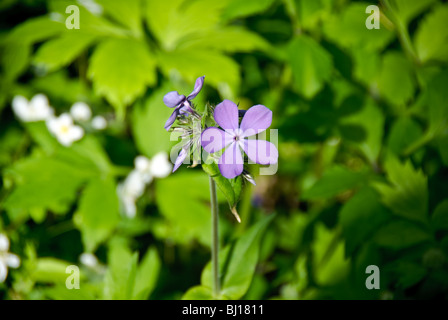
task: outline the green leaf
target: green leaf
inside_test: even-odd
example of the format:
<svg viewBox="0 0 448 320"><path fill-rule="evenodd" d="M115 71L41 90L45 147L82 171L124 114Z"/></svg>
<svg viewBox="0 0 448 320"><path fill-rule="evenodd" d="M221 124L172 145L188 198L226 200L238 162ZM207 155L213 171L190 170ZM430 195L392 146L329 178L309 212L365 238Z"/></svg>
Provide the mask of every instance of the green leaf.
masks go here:
<svg viewBox="0 0 448 320"><path fill-rule="evenodd" d="M448 230L448 199L446 199L441 202L438 205L434 211L431 217L431 224L433 229L436 230Z"/></svg>
<svg viewBox="0 0 448 320"><path fill-rule="evenodd" d="M257 34L244 29L240 27L227 27L222 29L211 30L203 34L189 37L186 41L182 42L178 49L202 50L209 49L230 52L249 52L255 50L259 50L268 51L270 47L269 43Z"/></svg>
<svg viewBox="0 0 448 320"><path fill-rule="evenodd" d="M239 66L235 61L219 52L212 50L205 51L189 50L184 49L167 53L159 54L158 58L163 72L168 77L173 73L179 73L185 81L193 83L198 76L206 75L206 83L215 87L227 94L227 96L239 91L240 77Z"/></svg>
<svg viewBox="0 0 448 320"><path fill-rule="evenodd" d="M112 233L119 220L119 206L115 182L110 178L102 179L98 178L90 181L88 185L83 192L80 201L79 206L74 218L75 223L81 231L83 243L87 252L91 252L95 250L99 244L108 238Z"/></svg>
<svg viewBox="0 0 448 320"><path fill-rule="evenodd" d="M9 80L14 80L24 72L28 66L30 56L31 52L31 46L27 44L21 43L11 43L4 47L2 53L1 57L1 61L3 68L4 76Z"/></svg>
<svg viewBox="0 0 448 320"><path fill-rule="evenodd" d="M383 48L394 38L394 34L382 25L379 29L374 29L370 30L365 27L365 22L368 16L365 11L366 9L371 3L363 2L356 2L348 5L344 10L340 10L340 14L331 16L324 22L324 35L330 40L348 49L357 48L364 48L368 50L379 50Z"/></svg>
<svg viewBox="0 0 448 320"><path fill-rule="evenodd" d="M415 224L409 221L403 220L394 220L380 228L377 232L374 238L375 242L380 246L388 248L397 250L406 248L428 241L432 240L432 236L427 232Z"/></svg>
<svg viewBox="0 0 448 320"><path fill-rule="evenodd" d="M324 15L329 11L330 7L328 1L320 0L311 1L303 0L295 1L297 5L297 12L300 21L300 25L304 28L308 30L313 30L317 25Z"/></svg>
<svg viewBox="0 0 448 320"><path fill-rule="evenodd" d="M205 0L189 1L180 0L168 1L155 1L145 0L146 5L145 16L147 24L162 47L167 51L171 51L175 49L180 41L187 36L204 33L213 28L217 25L220 19L219 14L226 1L215 1L213 2ZM207 14L202 14L207 11Z"/></svg>
<svg viewBox="0 0 448 320"><path fill-rule="evenodd" d="M409 160L402 164L397 159L390 157L385 164L390 185L376 183L374 186L380 193L382 198L382 202L388 207L397 215L416 221L428 223L428 198L427 179L421 170L415 170Z"/></svg>
<svg viewBox="0 0 448 320"><path fill-rule="evenodd" d="M437 5L429 14L425 16L424 20L421 22L415 35L414 42L419 59L424 63L432 60L443 61L448 61L448 5Z"/></svg>
<svg viewBox="0 0 448 320"><path fill-rule="evenodd" d="M351 116L345 117L342 123L350 124L361 125L367 133L367 137L364 141L357 144L361 150L372 164L376 164L381 150L385 118L380 108L376 105L374 101L369 99L365 104L361 111Z"/></svg>
<svg viewBox="0 0 448 320"><path fill-rule="evenodd" d="M266 228L276 215L269 215L249 229L245 234L238 239L229 257L228 266L226 272L223 276L221 294L232 299L239 299L246 293L250 285L258 260L259 255L261 238Z"/></svg>
<svg viewBox="0 0 448 320"><path fill-rule="evenodd" d="M12 177L16 184L14 189L5 201L3 205L7 211L11 211L24 210L29 212L31 210L51 210L58 213L65 213L77 195L77 191L86 180L90 177L90 173L85 172L65 162L50 158L38 158L24 159L18 162L7 171Z"/></svg>
<svg viewBox="0 0 448 320"><path fill-rule="evenodd" d="M241 222L240 218L237 212L236 207L238 200L235 194L234 188L230 180L222 176L216 163L207 164L203 162L202 166L203 170L210 176L212 177L218 187L226 198L229 204L231 210L238 222Z"/></svg>
<svg viewBox="0 0 448 320"><path fill-rule="evenodd" d="M97 0L98 4L104 7L105 13L124 26L128 28L139 38L142 34L142 26L141 7L142 1L138 0L130 0L126 1L116 0Z"/></svg>
<svg viewBox="0 0 448 320"><path fill-rule="evenodd" d="M210 288L202 286L196 286L191 288L183 295L182 300L214 300L215 298L213 295L212 291Z"/></svg>
<svg viewBox="0 0 448 320"><path fill-rule="evenodd" d="M292 40L287 50L288 56L288 62L290 63L294 79L294 83L296 90L307 98L311 98L317 94L322 89L325 82L329 80L333 67L332 56L312 38L304 35L302 35Z"/></svg>
<svg viewBox="0 0 448 320"><path fill-rule="evenodd" d="M429 109L429 132L435 136L442 134L442 135L446 134L448 127L448 109L446 106L446 102L448 98L448 90L446 90L445 84L448 79L448 71L442 71L432 78L427 88L428 92L428 102L427 102Z"/></svg>
<svg viewBox="0 0 448 320"><path fill-rule="evenodd" d="M346 238L345 249L345 256L348 257L352 255L354 251L360 246L385 222L390 219L391 214L380 202L380 197L371 187L366 187L361 190L347 202L344 205L341 210L339 215L344 237Z"/></svg>
<svg viewBox="0 0 448 320"><path fill-rule="evenodd" d="M70 274L66 273L66 269L71 263L58 259L50 257L46 257L37 259L36 265L31 275L32 279L37 282L48 283L65 283L66 279Z"/></svg>
<svg viewBox="0 0 448 320"><path fill-rule="evenodd" d="M383 57L381 72L379 78L378 83L380 94L391 103L397 105L404 105L412 99L414 95L415 87L416 86L413 72L413 68L410 61L401 53L397 52L388 52Z"/></svg>
<svg viewBox="0 0 448 320"><path fill-rule="evenodd" d="M315 227L315 238L312 246L313 254L313 263L316 281L321 285L333 285L337 283L349 273L350 261L344 257L344 242L339 240L338 230L328 230L322 223L318 223Z"/></svg>
<svg viewBox="0 0 448 320"><path fill-rule="evenodd" d="M26 45L30 45L42 41L46 39L57 35L66 30L64 23L54 21L45 16L41 16L36 18L28 19L23 23L15 27L8 35L6 39L6 42L20 43Z"/></svg>
<svg viewBox="0 0 448 320"><path fill-rule="evenodd" d="M396 12L403 22L407 24L414 18L420 14L438 0L394 0L397 10Z"/></svg>
<svg viewBox="0 0 448 320"><path fill-rule="evenodd" d="M398 286L402 288L408 288L416 284L424 278L427 273L427 269L422 266L413 262L407 261L398 261L393 269L397 276L398 280Z"/></svg>
<svg viewBox="0 0 448 320"><path fill-rule="evenodd" d="M139 96L143 94L147 86L151 86L155 84L156 80L156 74L155 70L156 64L154 59L146 46L142 43L132 39L111 39L103 42L97 47L91 58L88 73L93 82L93 86L96 94L103 96L123 115L125 106L130 104Z"/></svg>
<svg viewBox="0 0 448 320"><path fill-rule="evenodd" d="M189 171L183 173L179 172L164 179L158 180L156 186L156 203L162 215L167 219L168 233L164 236L180 243L186 243L194 239L198 239L203 245L210 245L211 241L209 229L210 229L211 218L209 205L210 197L208 177L202 171L196 172ZM180 201L173 201L174 197Z"/></svg>
<svg viewBox="0 0 448 320"><path fill-rule="evenodd" d="M347 190L353 189L359 186L366 181L366 175L361 173L351 171L343 167L339 166L334 166L325 172L321 179L318 180L310 189L306 190L302 195L302 199L316 199L329 198L337 195Z"/></svg>
<svg viewBox="0 0 448 320"><path fill-rule="evenodd" d="M420 126L413 118L409 117L399 117L393 124L390 130L388 141L388 149L396 155L400 155L413 143L422 137L422 130Z"/></svg>
<svg viewBox="0 0 448 320"><path fill-rule="evenodd" d="M175 89L166 84L165 85L153 92L151 96L146 100L138 103L133 107L131 120L133 124L132 129L136 144L140 152L151 158L158 152L164 150L169 150L174 143L170 140L170 134L164 128L165 123L173 111L173 109L166 107L163 103L163 97L168 92Z"/></svg>
<svg viewBox="0 0 448 320"><path fill-rule="evenodd" d="M108 253L108 269L105 276L104 285L104 299L125 300L132 299L134 290L134 286L136 279L136 275L138 256L137 252L133 253L128 249L127 245L118 239L113 239L117 241L112 241Z"/></svg>
<svg viewBox="0 0 448 320"><path fill-rule="evenodd" d="M143 258L137 269L133 293L133 299L147 300L149 296L153 290L156 284L161 266L161 262L156 250L154 247L150 247L147 252Z"/></svg>
<svg viewBox="0 0 448 320"><path fill-rule="evenodd" d="M58 38L47 41L39 48L34 57L33 62L36 66L43 67L48 72L50 72L66 66L70 63L93 43L96 37L91 35L80 33L66 33Z"/></svg>
<svg viewBox="0 0 448 320"><path fill-rule="evenodd" d="M235 0L230 0L225 8L222 13L222 19L229 20L248 16L261 13L266 10L273 4L274 0L247 0L243 1Z"/></svg>

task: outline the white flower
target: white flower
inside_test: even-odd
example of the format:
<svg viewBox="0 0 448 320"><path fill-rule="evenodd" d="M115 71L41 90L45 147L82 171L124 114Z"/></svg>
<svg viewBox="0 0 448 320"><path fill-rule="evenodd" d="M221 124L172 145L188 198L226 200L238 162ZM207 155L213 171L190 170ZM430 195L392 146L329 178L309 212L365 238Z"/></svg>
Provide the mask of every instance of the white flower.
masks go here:
<svg viewBox="0 0 448 320"><path fill-rule="evenodd" d="M20 258L16 255L8 252L9 250L9 240L4 234L0 234L0 283L4 282L7 276L8 272L8 267L13 268L18 268L20 265Z"/></svg>
<svg viewBox="0 0 448 320"><path fill-rule="evenodd" d="M102 130L106 128L107 127L107 123L106 119L102 116L95 116L92 120L91 124L94 129L98 130Z"/></svg>
<svg viewBox="0 0 448 320"><path fill-rule="evenodd" d="M144 192L145 186L145 182L141 173L134 169L126 178L124 181L117 186L117 193L119 198L123 213L130 218L135 217L136 213L136 201Z"/></svg>
<svg viewBox="0 0 448 320"><path fill-rule="evenodd" d="M161 178L167 177L171 172L173 167L172 163L168 160L168 154L165 152L159 152L151 159L150 170L150 171L154 177Z"/></svg>
<svg viewBox="0 0 448 320"><path fill-rule="evenodd" d="M93 269L99 265L97 257L91 253L82 253L80 256L80 262L86 266Z"/></svg>
<svg viewBox="0 0 448 320"><path fill-rule="evenodd" d="M42 94L37 94L29 101L24 97L19 95L14 97L12 103L12 107L14 112L18 118L22 121L27 122L31 122L45 120L52 116L54 111L49 105L48 100L46 96Z"/></svg>
<svg viewBox="0 0 448 320"><path fill-rule="evenodd" d="M54 117L47 120L47 126L49 130L57 139L61 144L68 147L75 141L79 140L83 137L84 133L83 129L79 126L73 124L72 118L68 114L64 113L58 117Z"/></svg>
<svg viewBox="0 0 448 320"><path fill-rule="evenodd" d="M150 171L151 163L151 162L147 157L140 155L135 158L134 163L135 168L138 173L142 176L142 178L145 183L149 183L152 181L153 177L152 172Z"/></svg>
<svg viewBox="0 0 448 320"><path fill-rule="evenodd" d="M90 108L86 103L82 102L77 102L72 105L72 106L70 110L70 114L71 114L74 120L81 121L87 121L91 119L92 113Z"/></svg>

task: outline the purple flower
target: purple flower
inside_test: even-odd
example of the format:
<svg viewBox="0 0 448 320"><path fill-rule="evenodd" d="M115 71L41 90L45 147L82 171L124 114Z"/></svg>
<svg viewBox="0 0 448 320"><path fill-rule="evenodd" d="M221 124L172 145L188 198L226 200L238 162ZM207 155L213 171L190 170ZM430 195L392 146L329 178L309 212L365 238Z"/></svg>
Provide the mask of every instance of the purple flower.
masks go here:
<svg viewBox="0 0 448 320"><path fill-rule="evenodd" d="M225 100L217 105L214 112L214 118L216 122L224 131L214 127L210 127L203 131L201 138L202 145L205 151L209 153L214 153L226 147L226 149L218 161L218 166L222 175L227 178L231 179L239 175L243 172L243 159L241 149L247 154L249 159L255 163L264 165L277 163L278 157L278 150L272 143L262 140L244 139L264 131L271 125L272 119L272 111L263 105L256 105L250 108L244 115L240 124L238 123L239 115L238 108L236 104L228 100Z"/></svg>
<svg viewBox="0 0 448 320"><path fill-rule="evenodd" d="M188 112L194 113L191 107L190 100L194 99L201 90L203 85L205 76L201 77L197 78L195 83L194 90L186 97L183 95L179 95L178 91L173 91L168 93L164 96L163 101L168 108L175 108L173 112L169 118L166 122L164 128L168 131L176 119L179 114L184 114Z"/></svg>

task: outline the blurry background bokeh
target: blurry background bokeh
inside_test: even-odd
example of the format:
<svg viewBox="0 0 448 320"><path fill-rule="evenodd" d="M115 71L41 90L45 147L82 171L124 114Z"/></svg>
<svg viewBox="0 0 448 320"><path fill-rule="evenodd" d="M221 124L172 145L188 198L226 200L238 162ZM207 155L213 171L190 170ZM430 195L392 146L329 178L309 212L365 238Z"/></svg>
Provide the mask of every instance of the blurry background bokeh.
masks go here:
<svg viewBox="0 0 448 320"><path fill-rule="evenodd" d="M238 208L243 223L236 223L224 198L220 193L221 247L242 238L246 249L235 251L232 264L240 276L233 299L427 299L448 298L448 5L445 1L429 0L352 1L344 0L81 0L1 0L0 5L0 205L0 271L5 279L0 285L0 299L179 299L191 288L202 283L206 287L211 238L208 177L200 168L181 167L176 173L147 181L141 194L125 197L121 191L129 177L137 155L151 159L175 145L163 126L172 111L163 104L163 95L172 89L188 95L197 77L205 75L205 87L194 102L199 109L231 98L243 110L260 103L273 110L273 128L278 129L279 166L276 175L261 176L253 165L256 187L246 183ZM78 103L87 108L79 108L77 122L50 130L33 112L68 113ZM66 289L66 266L78 265L81 273L80 289ZM380 268L380 289L366 289L366 267L373 264ZM380 6L380 29L368 29L366 7L373 4ZM70 4L79 8L79 29L67 29L66 21L74 11L65 11ZM256 223L273 215L264 233L253 237ZM61 136L75 127L83 127L82 137L74 133L65 140ZM189 298L206 297L190 292Z"/></svg>

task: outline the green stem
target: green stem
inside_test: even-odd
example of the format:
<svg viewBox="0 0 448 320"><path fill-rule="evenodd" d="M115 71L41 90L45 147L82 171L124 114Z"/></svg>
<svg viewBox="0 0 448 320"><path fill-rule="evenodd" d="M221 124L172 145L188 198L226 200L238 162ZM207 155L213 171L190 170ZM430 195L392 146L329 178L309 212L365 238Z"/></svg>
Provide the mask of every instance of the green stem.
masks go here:
<svg viewBox="0 0 448 320"><path fill-rule="evenodd" d="M219 263L218 259L219 253L219 233L218 218L219 218L217 197L215 180L209 175L210 187L211 208L212 218L212 246L211 250L212 254L212 262L213 284L213 292L215 297L218 297L220 292L219 269Z"/></svg>

